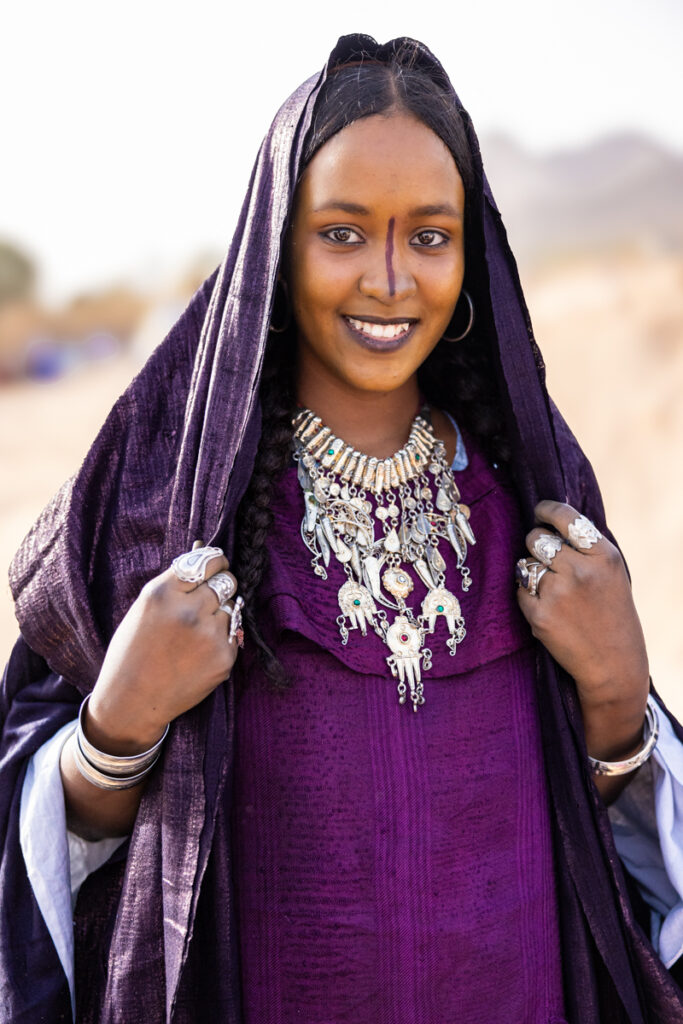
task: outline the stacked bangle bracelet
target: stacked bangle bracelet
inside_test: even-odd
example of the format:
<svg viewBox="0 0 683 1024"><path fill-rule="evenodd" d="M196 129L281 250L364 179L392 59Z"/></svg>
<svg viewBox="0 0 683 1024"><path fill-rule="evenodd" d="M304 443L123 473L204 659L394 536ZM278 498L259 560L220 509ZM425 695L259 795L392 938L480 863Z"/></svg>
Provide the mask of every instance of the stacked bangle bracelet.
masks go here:
<svg viewBox="0 0 683 1024"><path fill-rule="evenodd" d="M624 761L610 762L602 761L588 756L589 763L594 774L600 776L618 776L633 772L648 760L655 748L659 734L659 722L655 704L653 699L648 697L645 715L645 723L643 733L643 746L634 756Z"/></svg>
<svg viewBox="0 0 683 1024"><path fill-rule="evenodd" d="M131 756L114 756L101 751L92 745L85 735L83 727L84 714L89 700L89 694L81 704L73 749L75 763L81 775L98 788L109 790L121 790L131 788L139 784L149 773L160 756L161 748L169 730L168 724L160 740L147 750Z"/></svg>

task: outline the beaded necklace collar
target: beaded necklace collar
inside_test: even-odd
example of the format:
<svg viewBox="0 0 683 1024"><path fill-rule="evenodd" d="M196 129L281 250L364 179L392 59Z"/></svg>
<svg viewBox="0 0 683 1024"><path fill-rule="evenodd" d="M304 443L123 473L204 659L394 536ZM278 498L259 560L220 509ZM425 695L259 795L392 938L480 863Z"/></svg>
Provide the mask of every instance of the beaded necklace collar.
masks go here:
<svg viewBox="0 0 683 1024"><path fill-rule="evenodd" d="M477 543L469 521L469 509L460 502L460 493L446 458L444 443L436 438L426 408L414 419L406 445L384 461L362 453L335 436L310 409L300 410L294 418L294 457L298 464L298 480L305 494L301 536L312 556L311 563L315 574L325 580L332 555L342 564L347 579L338 590L339 615L337 619L342 644L346 645L353 629L366 636L368 624L391 651L386 661L397 684L399 702L405 705L409 696L414 712L424 703L422 672L431 669L432 651L424 645L427 635L434 633L437 619L443 616L450 632L446 643L452 657L467 633L459 601L446 585L446 564L439 550L440 539L452 544L465 593L472 583L466 563L468 546ZM413 571L428 590L418 615L406 601L414 588ZM391 622L387 610L397 613Z"/></svg>

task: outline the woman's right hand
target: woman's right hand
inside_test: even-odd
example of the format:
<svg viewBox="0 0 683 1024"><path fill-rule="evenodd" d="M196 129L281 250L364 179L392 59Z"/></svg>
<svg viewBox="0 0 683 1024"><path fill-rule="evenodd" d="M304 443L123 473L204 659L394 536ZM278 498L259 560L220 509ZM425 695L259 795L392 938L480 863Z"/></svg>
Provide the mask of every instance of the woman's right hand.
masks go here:
<svg viewBox="0 0 683 1024"><path fill-rule="evenodd" d="M181 581L171 567L145 585L114 634L88 705L84 728L91 743L109 754L129 755L149 748L160 738L168 722L199 703L230 674L237 655L237 641L229 639L230 618L219 606L218 597L206 582L190 583ZM230 568L223 554L214 556L206 565L205 580Z"/></svg>

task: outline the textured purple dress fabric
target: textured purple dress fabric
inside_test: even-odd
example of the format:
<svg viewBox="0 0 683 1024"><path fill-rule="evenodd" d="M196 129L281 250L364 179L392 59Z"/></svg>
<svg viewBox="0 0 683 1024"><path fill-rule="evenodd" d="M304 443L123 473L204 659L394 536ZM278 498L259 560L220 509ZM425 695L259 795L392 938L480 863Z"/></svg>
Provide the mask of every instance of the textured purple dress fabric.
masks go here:
<svg viewBox="0 0 683 1024"><path fill-rule="evenodd" d="M430 641L435 665L424 675L426 703L417 713L400 705L385 659L389 651L372 631L364 640L356 630L342 647L336 624L336 591L345 578L339 563L332 565L327 583L314 576L298 530L304 503L294 467L286 472L275 506L276 523L269 545L272 567L260 595L271 638L292 676L291 691L281 695L265 687L255 658L242 661L237 688L234 824L236 901L238 908L244 1024L292 1024L299 1021L346 1024L372 1020L380 1024L425 1024L456 1019L466 1024L508 1020L539 1024L562 1020L563 1002L550 824L544 773L529 769L542 761L535 691L533 642L515 601L509 572L524 538L515 497L483 459L475 456L457 479L480 542L467 557L475 585L460 599L469 633L452 658L445 645L447 630L442 619ZM447 584L459 592L459 574L448 544L441 545L448 564ZM425 592L418 580L414 593L416 607Z"/></svg>
<svg viewBox="0 0 683 1024"><path fill-rule="evenodd" d="M81 696L93 687L110 637L144 583L199 536L207 542L219 536L231 552L235 512L249 480L260 432L258 384L285 227L316 92L328 68L296 90L278 113L259 153L230 252L216 274L205 283L161 346L114 407L80 469L41 515L11 565L10 580L22 635L11 655L0 690L0 835L0 1020L17 1024L69 1020L67 983L29 886L18 841L19 797L28 759L74 713ZM231 880L232 846L225 816L233 767L233 689L222 685L206 701L174 722L159 770L145 794L127 850L83 885L76 912L78 1018L81 1024L147 1024L158 1021L188 1024L214 1018L228 1024L241 1020L236 920ZM586 765L580 710L573 685L543 650L536 649L536 684L555 858L566 1017L573 1024L671 1022L683 1017L683 998L636 921L607 817ZM543 371L504 227L483 174L476 136L463 110L477 176L467 260L479 332L499 354L499 382L513 448L513 478L526 525L539 498L567 499L604 528L600 495L588 463L548 399ZM366 54L381 61L396 45L408 46L414 61L459 103L441 66L423 45L402 40L380 46L367 36L340 39L327 66Z"/></svg>

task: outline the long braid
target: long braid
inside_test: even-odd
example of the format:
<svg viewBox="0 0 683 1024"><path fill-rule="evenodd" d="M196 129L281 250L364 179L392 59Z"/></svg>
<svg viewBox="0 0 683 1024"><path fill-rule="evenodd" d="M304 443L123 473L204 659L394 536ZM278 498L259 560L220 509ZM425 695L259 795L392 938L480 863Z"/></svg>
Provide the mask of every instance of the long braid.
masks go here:
<svg viewBox="0 0 683 1024"><path fill-rule="evenodd" d="M262 415L262 431L253 472L246 492L237 513L234 568L244 602L243 617L248 641L256 646L267 677L276 688L286 687L288 680L286 672L274 653L262 637L255 612L257 591L268 565L267 538L273 522L273 514L270 506L274 484L286 468L291 457L293 429L292 422L295 406L293 345L281 336L275 345L270 346L266 354L260 392Z"/></svg>

